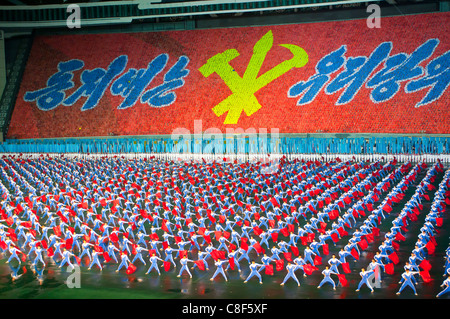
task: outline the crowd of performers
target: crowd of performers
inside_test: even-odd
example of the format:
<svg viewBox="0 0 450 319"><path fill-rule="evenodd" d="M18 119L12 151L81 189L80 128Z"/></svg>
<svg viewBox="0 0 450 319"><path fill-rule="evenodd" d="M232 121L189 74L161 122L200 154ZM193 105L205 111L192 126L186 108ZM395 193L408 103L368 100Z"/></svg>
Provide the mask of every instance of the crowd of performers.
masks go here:
<svg viewBox="0 0 450 319"><path fill-rule="evenodd" d="M444 171L440 162L433 165L390 162L343 162L338 159L329 162L280 159L275 162L242 163L226 161L203 163L168 162L151 158L129 160L121 158L77 159L41 157L37 159L9 156L0 160L0 194L1 198L0 249L5 262L17 265L28 263L41 284L45 267L51 262L60 267L69 267L78 264L92 271L101 270L107 265L114 265L115 271L129 274L144 266L148 275L161 275L174 269L179 276L192 276L192 270L203 271L214 270L211 280L228 280L228 272L249 270L243 283L253 279L263 283L263 276L272 276L274 271L286 273L281 285L292 279L300 287L299 270L306 277L319 270L324 277L317 287L329 284L334 288L349 285L345 275L352 272L350 261L356 261L375 238L383 239L372 261L363 269L353 269L361 278L356 290L367 288L374 290L374 282L394 273L394 266L399 262L396 253L404 240L410 224L416 222L423 209L423 201L430 200L430 194L434 193L434 201L401 278L399 293L407 286L415 290L418 280L429 281L430 263L425 262L436 245L434 237L439 233L446 207L450 202L450 176L448 170L438 188L433 185L438 174ZM387 233L380 232L380 226L397 204L404 206ZM408 188L417 190L406 204L401 204ZM445 279L438 297L449 291L449 279ZM337 243L347 243L338 251L330 252ZM445 276L450 276L449 263L447 257ZM277 168L267 175L267 168L271 165ZM418 176L425 170L427 175L421 181ZM16 270L12 275L14 280L20 276Z"/></svg>

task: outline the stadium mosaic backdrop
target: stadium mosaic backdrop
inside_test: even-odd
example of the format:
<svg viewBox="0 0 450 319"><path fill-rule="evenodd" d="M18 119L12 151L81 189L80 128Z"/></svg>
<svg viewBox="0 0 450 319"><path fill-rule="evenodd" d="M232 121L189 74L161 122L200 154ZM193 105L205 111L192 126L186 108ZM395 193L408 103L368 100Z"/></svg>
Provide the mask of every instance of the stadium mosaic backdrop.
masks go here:
<svg viewBox="0 0 450 319"><path fill-rule="evenodd" d="M411 16L381 18L381 28L369 29L363 20L273 26L138 33L37 36L34 41L12 117L8 136L18 138L39 138L105 136L112 132L118 135L170 134L177 128L194 129L194 120L202 120L203 129L215 127L224 132L229 128L279 128L281 133L329 132L368 133L450 133L449 85L450 81L449 12Z"/></svg>

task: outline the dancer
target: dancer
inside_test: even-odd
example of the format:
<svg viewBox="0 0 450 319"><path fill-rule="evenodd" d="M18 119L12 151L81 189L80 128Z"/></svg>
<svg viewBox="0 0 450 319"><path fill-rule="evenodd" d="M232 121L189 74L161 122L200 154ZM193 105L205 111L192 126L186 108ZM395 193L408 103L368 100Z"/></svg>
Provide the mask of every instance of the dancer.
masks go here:
<svg viewBox="0 0 450 319"><path fill-rule="evenodd" d="M414 285L418 283L417 282L414 276L414 274L417 272L412 272L407 269L402 275L402 278L399 283L403 283L400 288L398 292L395 294L400 295L404 288L408 286L413 290L415 295L417 295L416 289Z"/></svg>
<svg viewBox="0 0 450 319"><path fill-rule="evenodd" d="M228 262L228 260L218 260L215 262L216 270L213 275L210 281L213 281L214 279L218 274L222 274L223 278L224 276L225 281L229 281L228 280L224 271L223 266L224 264Z"/></svg>
<svg viewBox="0 0 450 319"><path fill-rule="evenodd" d="M329 283L333 286L333 290L337 289L336 288L336 285L334 281L331 278L331 274L338 274L330 270L328 266L326 266L322 273L324 276L323 280L322 280L317 288L321 288L323 284L328 283Z"/></svg>
<svg viewBox="0 0 450 319"><path fill-rule="evenodd" d="M300 266L295 264L291 264L289 261L288 264L286 267L286 268L288 272L285 277L283 281L280 285L284 285L286 281L290 278L292 278L297 282L298 286L300 286L300 282L299 281L295 275L295 271L300 268Z"/></svg>
<svg viewBox="0 0 450 319"><path fill-rule="evenodd" d="M249 275L245 281L243 282L246 283L247 283L249 279L250 279L254 276L257 276L260 282L261 285L262 283L262 278L259 272L261 271L261 269L265 267L263 264L259 264L252 260L251 265L250 263L249 267L251 271Z"/></svg>
<svg viewBox="0 0 450 319"><path fill-rule="evenodd" d="M122 267L126 267L124 268L127 269L129 265L130 261L127 254L123 251L121 253L121 263L120 263L118 268L117 268L116 272L120 272L119 271Z"/></svg>
<svg viewBox="0 0 450 319"><path fill-rule="evenodd" d="M184 257L180 259L180 263L182 267L181 268L177 277L180 277L182 275L183 271L185 271L189 274L190 278L192 278L192 274L191 274L187 265L188 262L194 262L186 257L188 256L182 256Z"/></svg>
<svg viewBox="0 0 450 319"><path fill-rule="evenodd" d="M338 259L337 259L335 255L332 255L332 258L328 260L328 264L330 265L330 270L338 274L339 274L338 265L342 264L340 263L342 262Z"/></svg>
<svg viewBox="0 0 450 319"><path fill-rule="evenodd" d="M440 298L439 297L450 292L450 274L445 281L440 285L441 288L444 287L444 289L436 295L436 298Z"/></svg>
<svg viewBox="0 0 450 319"><path fill-rule="evenodd" d="M97 265L102 272L103 268L100 262L99 258L100 252L96 251L93 251L92 256L92 260L90 266L89 264L88 270L90 270L91 269L93 265Z"/></svg>
<svg viewBox="0 0 450 319"><path fill-rule="evenodd" d="M149 268L145 274L149 274L153 269L157 271L159 276L161 274L159 270L157 262L159 261L163 262L163 260L161 258L157 257L155 253L153 253L149 260L151 264Z"/></svg>
<svg viewBox="0 0 450 319"><path fill-rule="evenodd" d="M362 268L360 273L359 273L361 277L361 281L360 281L358 286L356 290L358 292L362 286L363 285L365 284L371 291L372 292L374 292L374 290L372 286L370 284L369 279L374 272L373 270L367 270L367 271L363 268Z"/></svg>

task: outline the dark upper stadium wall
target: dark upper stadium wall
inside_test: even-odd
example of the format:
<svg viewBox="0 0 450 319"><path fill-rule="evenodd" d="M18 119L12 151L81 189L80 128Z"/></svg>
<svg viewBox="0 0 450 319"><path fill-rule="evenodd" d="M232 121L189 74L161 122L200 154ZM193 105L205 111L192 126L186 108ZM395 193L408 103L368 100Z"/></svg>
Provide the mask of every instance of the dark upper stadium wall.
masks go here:
<svg viewBox="0 0 450 319"><path fill-rule="evenodd" d="M329 21L337 21L357 19L363 19L368 17L367 8L367 4L363 4L359 3L345 6L340 6L333 9L320 9L287 13L282 15L274 15L265 17L259 16L234 17L230 18L214 19L204 19L197 21L197 28L218 28L231 26L232 27L257 26L266 25L289 24L294 24ZM446 11L444 6L439 2L434 2L419 2L414 4L396 5L392 5L385 3L380 4L382 17L386 17L402 15L410 15L433 12Z"/></svg>
<svg viewBox="0 0 450 319"><path fill-rule="evenodd" d="M156 18L144 15L140 17L141 11L113 13L108 11L104 12L105 16L126 18L130 17L131 21L114 21L103 24L95 24L94 18L79 29L69 29L64 23L59 27L52 27L52 19L62 19L71 15L64 10L57 15L51 12L57 9L48 9L48 14L41 14L36 18L27 11L23 12L17 11L12 11L6 15L7 10L3 10L0 5L0 29L4 30L6 38L19 34L35 32L39 34L90 33L130 32L201 29L208 28L223 28L232 27L317 22L366 18L369 14L366 10L369 4L378 4L381 8L382 17L401 15L448 11L449 1L432 0L428 1L412 0L396 0L395 4L391 4L391 0L387 2L372 0L368 2L354 3L343 5L324 6L324 1L301 0L310 3L311 7L306 7L276 10L230 13L187 15L180 15L168 13ZM97 16L102 14L101 9ZM62 6L59 10L66 8ZM42 9L36 11L46 11ZM17 19L13 17L17 14Z"/></svg>
<svg viewBox="0 0 450 319"><path fill-rule="evenodd" d="M135 20L128 24L117 24L93 26L85 26L80 29L56 28L40 28L33 30L38 34L48 34L99 33L126 32L142 32L199 29L224 28L269 25L292 24L329 21L335 21L368 18L367 7L368 3L354 3L356 4L324 7L315 7L298 9L284 10L278 12L274 11L248 12L241 15L233 14L220 14L213 18L209 15L197 16L156 18ZM380 3L382 17L449 11L449 1L440 1L410 2L403 4L394 5L381 1Z"/></svg>
<svg viewBox="0 0 450 319"><path fill-rule="evenodd" d="M26 62L32 45L32 38L26 35L22 35L6 39L5 40L5 62L6 72L5 86L0 99L0 142L3 142L5 136L6 136L10 121L23 73L26 66Z"/></svg>

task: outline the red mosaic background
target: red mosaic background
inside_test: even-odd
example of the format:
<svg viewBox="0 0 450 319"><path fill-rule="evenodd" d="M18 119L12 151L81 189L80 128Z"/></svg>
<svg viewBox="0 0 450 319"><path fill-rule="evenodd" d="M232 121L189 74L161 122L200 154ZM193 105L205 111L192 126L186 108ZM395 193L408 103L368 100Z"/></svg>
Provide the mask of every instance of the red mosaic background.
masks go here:
<svg viewBox="0 0 450 319"><path fill-rule="evenodd" d="M441 41L432 56L420 65L424 68L428 62L449 50L449 25L450 13L438 13L412 16L381 18L381 29L368 29L364 20L224 29L136 33L37 36L34 41L16 103L7 138L39 138L105 136L112 132L118 135L139 135L170 134L177 128L186 128L194 132L194 120L202 120L202 130L214 127L225 132L226 128L268 128L278 128L280 133L335 132L358 133L450 133L449 96L448 89L437 101L417 108L413 107L426 95L429 89L407 94L403 90L406 82L402 82L400 91L389 101L376 104L370 101L370 89L363 87L349 104L335 105L340 93L328 95L321 91L313 102L302 106L296 106L298 98L290 98L286 95L290 87L299 81L306 80L315 73L315 66L319 60L342 45L347 45L346 57L367 56L382 42L390 41L394 44L391 56L400 52L411 53L428 39L437 38ZM23 98L26 92L44 88L49 77L56 73L58 62L74 59L84 60L84 69L74 72L75 87L66 92L66 97L80 87L80 75L83 70L101 67L106 69L115 58L124 54L128 55L128 63L124 72L130 68L146 68L148 63L160 53L169 53L169 61L165 71L182 55L188 56L190 61L187 67L191 72L185 79L185 85L175 90L177 98L173 104L162 108L153 108L138 101L133 107L118 111L117 106L123 101L123 97L112 95L108 89L95 108L84 112L80 110L86 98L82 98L72 106L60 106L50 111L40 111L34 102L25 102ZM241 54L230 63L242 77L252 54L254 43L270 30L273 32L274 43L263 64L260 75L283 61L291 58L289 51L278 44L294 44L301 47L308 53L309 61L304 67L291 70L254 94L263 107L251 116L242 115L236 125L223 125L226 114L217 117L211 109L232 93L215 73L206 79L198 70L209 58L228 49L235 49ZM162 83L163 72L155 78L155 83ZM339 71L331 75L333 80Z"/></svg>

